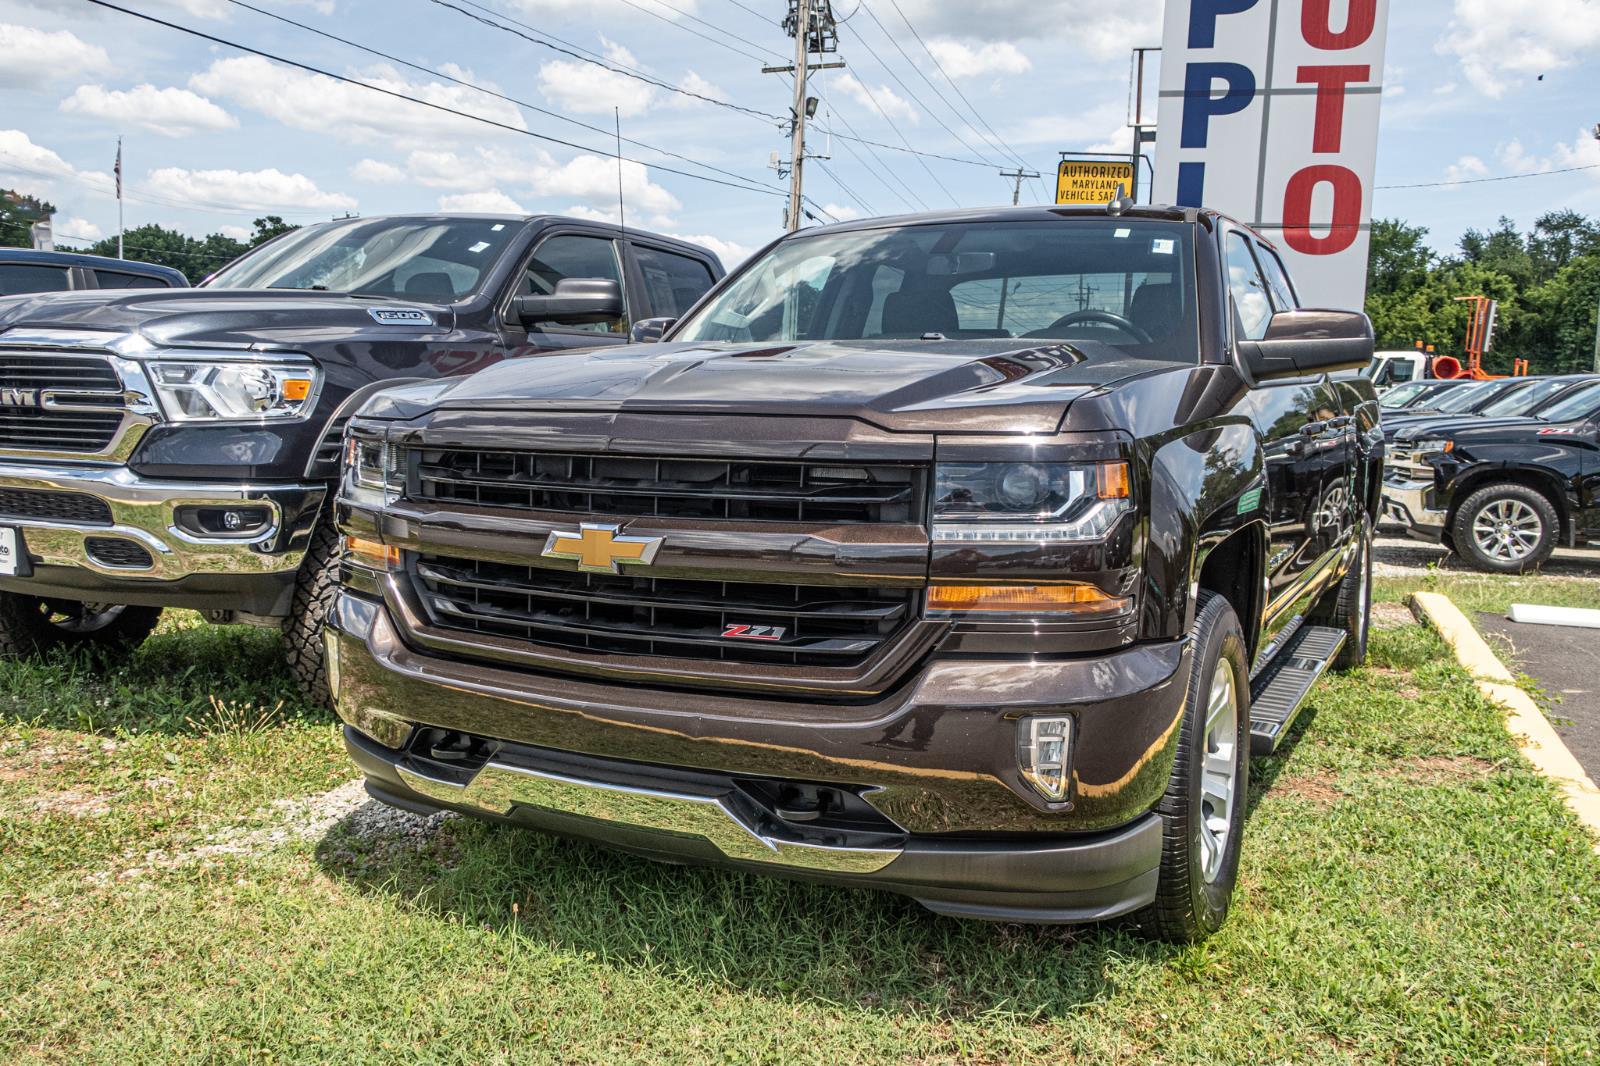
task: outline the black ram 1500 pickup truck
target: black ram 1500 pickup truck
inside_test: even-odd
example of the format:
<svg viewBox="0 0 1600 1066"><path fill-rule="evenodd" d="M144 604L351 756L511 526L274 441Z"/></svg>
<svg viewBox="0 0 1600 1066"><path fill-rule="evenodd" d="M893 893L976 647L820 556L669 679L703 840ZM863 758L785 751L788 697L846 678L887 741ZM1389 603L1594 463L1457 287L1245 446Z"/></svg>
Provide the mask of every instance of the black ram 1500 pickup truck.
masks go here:
<svg viewBox="0 0 1600 1066"><path fill-rule="evenodd" d="M1417 539L1442 543L1475 568L1489 572L1521 573L1544 564L1558 545L1578 546L1600 537L1600 375L1548 379L1533 387L1553 394L1524 417L1481 416L1450 422L1428 422L1399 431L1393 440L1391 462L1384 478L1385 513Z"/></svg>
<svg viewBox="0 0 1600 1066"><path fill-rule="evenodd" d="M1250 752L1276 748L1321 671L1363 660L1368 623L1370 537L1379 502L1383 447L1373 387L1357 373L1372 356L1372 327L1361 313L1301 309L1277 252L1246 228L1210 212L1119 204L1098 210L1014 209L862 221L789 235L756 256L653 344L493 367L469 379L385 390L353 418L337 509L344 538L340 594L327 631L329 669L349 749L377 798L416 811L444 808L606 842L645 854L899 891L949 915L1084 922L1139 911L1155 936L1201 938L1223 921L1237 875Z"/></svg>
<svg viewBox="0 0 1600 1066"><path fill-rule="evenodd" d="M331 553L336 540L324 503L337 473L344 422L358 405L385 383L463 375L510 357L625 342L630 319L683 313L721 276L719 260L705 249L650 234L557 217L420 215L341 220L300 229L254 249L196 289L65 292L0 300L0 655L21 655L63 643L130 644L149 634L163 607L195 608L217 621L285 623L290 663L308 696L327 702L319 631L332 588Z"/></svg>

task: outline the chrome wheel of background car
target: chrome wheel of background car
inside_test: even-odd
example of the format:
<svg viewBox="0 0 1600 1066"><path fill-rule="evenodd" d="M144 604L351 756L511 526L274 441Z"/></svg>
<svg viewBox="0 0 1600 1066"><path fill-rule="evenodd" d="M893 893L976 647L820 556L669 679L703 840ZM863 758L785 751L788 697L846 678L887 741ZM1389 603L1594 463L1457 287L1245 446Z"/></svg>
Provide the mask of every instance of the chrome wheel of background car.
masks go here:
<svg viewBox="0 0 1600 1066"><path fill-rule="evenodd" d="M1237 746L1239 740L1238 713L1238 697L1232 663L1225 658L1218 662L1212 680L1206 714L1202 760L1200 836L1202 876L1207 883L1214 882L1221 871L1231 831L1238 771Z"/></svg>
<svg viewBox="0 0 1600 1066"><path fill-rule="evenodd" d="M120 605L67 601L39 600L40 615L52 625L66 632L85 635L98 632L115 623L125 610L124 606Z"/></svg>
<svg viewBox="0 0 1600 1066"><path fill-rule="evenodd" d="M1508 562L1518 562L1531 556L1538 547L1544 532L1542 520L1536 511L1523 501L1515 499L1501 499L1488 504L1474 517L1472 531L1477 546L1486 556Z"/></svg>

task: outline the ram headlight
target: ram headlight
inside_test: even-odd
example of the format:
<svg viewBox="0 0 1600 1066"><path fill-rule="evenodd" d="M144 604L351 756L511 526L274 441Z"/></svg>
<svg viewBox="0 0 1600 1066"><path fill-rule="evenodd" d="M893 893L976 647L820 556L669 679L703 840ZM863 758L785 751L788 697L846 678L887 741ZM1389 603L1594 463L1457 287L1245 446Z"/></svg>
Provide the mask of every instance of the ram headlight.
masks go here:
<svg viewBox="0 0 1600 1066"><path fill-rule="evenodd" d="M321 382L321 371L308 360L273 360L215 356L178 359L160 358L148 362L148 376L168 421L180 422L286 420L304 416L314 408Z"/></svg>
<svg viewBox="0 0 1600 1066"><path fill-rule="evenodd" d="M937 466L933 514L933 539L943 542L1079 542L1105 538L1121 517L1132 509L1128 463L1018 463L944 463Z"/></svg>

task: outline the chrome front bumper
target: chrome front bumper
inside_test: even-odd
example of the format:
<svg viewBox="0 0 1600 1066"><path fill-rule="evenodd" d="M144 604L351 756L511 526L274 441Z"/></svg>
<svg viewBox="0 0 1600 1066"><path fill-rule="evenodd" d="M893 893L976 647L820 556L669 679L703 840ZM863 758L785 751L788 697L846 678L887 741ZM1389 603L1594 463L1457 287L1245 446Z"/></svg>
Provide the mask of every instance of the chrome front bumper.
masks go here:
<svg viewBox="0 0 1600 1066"><path fill-rule="evenodd" d="M120 578L151 578L170 581L195 575L264 575L297 570L327 488L321 485L263 485L149 481L138 477L125 467L59 463L0 462L0 488L79 493L97 498L109 506L111 524L89 524L0 513L0 524L20 529L29 559L33 567L60 567ZM199 535L179 527L175 514L180 507L244 507L265 508L271 517L262 531L245 536ZM90 537L127 539L146 549L152 562L148 567L110 566L93 559L84 542Z"/></svg>
<svg viewBox="0 0 1600 1066"><path fill-rule="evenodd" d="M1385 516L1403 525L1415 535L1438 539L1443 537L1447 519L1447 512L1430 507L1434 484L1433 480L1414 480L1386 479L1383 484L1383 508Z"/></svg>

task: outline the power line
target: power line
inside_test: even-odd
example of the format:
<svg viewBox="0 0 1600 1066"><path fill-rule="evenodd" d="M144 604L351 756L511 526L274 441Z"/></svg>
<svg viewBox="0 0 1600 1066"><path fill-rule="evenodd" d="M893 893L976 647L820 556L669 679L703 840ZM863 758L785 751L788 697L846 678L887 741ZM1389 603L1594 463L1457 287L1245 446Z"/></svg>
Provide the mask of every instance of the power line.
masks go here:
<svg viewBox="0 0 1600 1066"><path fill-rule="evenodd" d="M910 143L898 126L889 116L886 111L877 101L871 90L864 81L857 79L856 82L869 102L910 151L916 154L917 160L929 177L953 203L960 204L933 172L921 155L911 148Z"/></svg>
<svg viewBox="0 0 1600 1066"><path fill-rule="evenodd" d="M232 4L361 51L523 108L572 124L589 131L610 136L611 131L496 91L427 66L418 64L261 8L242 0L227 0ZM691 157L631 138L623 138L624 142L757 186L765 184L755 179L702 162Z"/></svg>
<svg viewBox="0 0 1600 1066"><path fill-rule="evenodd" d="M616 157L615 153L601 150L459 110L334 73L312 65L229 40L153 16L121 7L106 0L85 0L90 4L116 11L193 36L363 89L497 128L508 132L559 145L595 155ZM653 166L659 171L744 191L779 196L783 194L775 190L740 184L623 156L619 158L646 166Z"/></svg>
<svg viewBox="0 0 1600 1066"><path fill-rule="evenodd" d="M826 161L820 158L816 160L820 169L848 196L870 216L878 213L848 185L843 182L827 165Z"/></svg>
<svg viewBox="0 0 1600 1066"><path fill-rule="evenodd" d="M1600 163L1580 166L1529 173L1470 179L1465 179L1426 183L1389 185L1375 186L1375 190L1396 190L1430 188L1500 182L1572 173L1600 169Z"/></svg>
<svg viewBox="0 0 1600 1066"><path fill-rule="evenodd" d="M783 58L780 54L759 44L724 29L716 24L700 18L685 10L663 0L653 0L653 2L674 12L685 18L705 26L734 40L765 53L770 57ZM627 5L643 11L633 0L621 0ZM761 61L759 57L750 56L746 53L740 52L748 57ZM679 27L686 30L688 27ZM655 13L647 11L645 13ZM658 14L656 17L661 18Z"/></svg>

